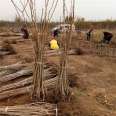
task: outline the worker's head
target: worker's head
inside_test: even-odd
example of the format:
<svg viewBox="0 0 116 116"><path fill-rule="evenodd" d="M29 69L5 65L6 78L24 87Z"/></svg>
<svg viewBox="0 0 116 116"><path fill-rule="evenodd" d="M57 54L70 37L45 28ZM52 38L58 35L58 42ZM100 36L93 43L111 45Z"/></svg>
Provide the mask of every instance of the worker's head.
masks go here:
<svg viewBox="0 0 116 116"><path fill-rule="evenodd" d="M53 31L53 35L54 37L58 37L59 31L58 29L57 29Z"/></svg>
<svg viewBox="0 0 116 116"><path fill-rule="evenodd" d="M52 33L52 35L51 39L55 39L56 37L54 33Z"/></svg>

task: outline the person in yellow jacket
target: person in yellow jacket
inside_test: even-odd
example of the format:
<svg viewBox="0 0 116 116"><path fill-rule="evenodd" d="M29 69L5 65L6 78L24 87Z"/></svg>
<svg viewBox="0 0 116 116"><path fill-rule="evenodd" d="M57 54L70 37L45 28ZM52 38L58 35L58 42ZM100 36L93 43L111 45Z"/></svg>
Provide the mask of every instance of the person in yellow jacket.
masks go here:
<svg viewBox="0 0 116 116"><path fill-rule="evenodd" d="M59 47L58 43L56 39L52 39L50 42L50 48L54 50L60 49L59 48Z"/></svg>

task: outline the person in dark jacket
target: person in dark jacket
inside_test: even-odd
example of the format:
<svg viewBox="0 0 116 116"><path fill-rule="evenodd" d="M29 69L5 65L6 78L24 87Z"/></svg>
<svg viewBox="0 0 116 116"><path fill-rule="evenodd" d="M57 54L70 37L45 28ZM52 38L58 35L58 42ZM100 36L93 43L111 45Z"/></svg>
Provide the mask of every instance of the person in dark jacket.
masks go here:
<svg viewBox="0 0 116 116"><path fill-rule="evenodd" d="M104 36L103 41L103 43L105 43L109 44L113 36L113 34L109 32L103 32Z"/></svg>
<svg viewBox="0 0 116 116"><path fill-rule="evenodd" d="M26 25L23 25L22 29L21 27L21 31L23 35L24 40L25 39L28 39L29 37L29 33L27 28Z"/></svg>
<svg viewBox="0 0 116 116"><path fill-rule="evenodd" d="M91 37L91 32L92 34L93 29L91 29L87 32L86 36L87 34L87 41L90 41Z"/></svg>

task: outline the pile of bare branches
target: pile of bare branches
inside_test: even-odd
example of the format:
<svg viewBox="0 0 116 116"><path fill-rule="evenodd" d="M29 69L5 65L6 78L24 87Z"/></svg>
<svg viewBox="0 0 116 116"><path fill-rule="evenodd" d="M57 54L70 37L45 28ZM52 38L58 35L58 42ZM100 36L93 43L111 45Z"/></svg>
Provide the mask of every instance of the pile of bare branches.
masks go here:
<svg viewBox="0 0 116 116"><path fill-rule="evenodd" d="M30 65L18 63L15 64L7 66L0 67L0 100L13 98L14 97L21 95L27 95L27 93L30 97L33 86L33 70L31 64ZM55 87L57 80L58 76L56 75L58 75L56 65L52 64L47 64L49 63L45 64L44 65L44 75L43 82L47 91L48 91L48 93L53 91Z"/></svg>
<svg viewBox="0 0 116 116"><path fill-rule="evenodd" d="M42 102L38 103L34 103L22 105L16 106L4 106L0 107L0 116L7 116L5 115L10 116L46 116L44 115L49 116L54 116L55 114L55 107L57 107L53 104L46 103Z"/></svg>
<svg viewBox="0 0 116 116"><path fill-rule="evenodd" d="M0 47L0 54L1 56L13 54L16 54L16 50L15 49L10 43L8 40L4 40L2 43L2 45Z"/></svg>
<svg viewBox="0 0 116 116"><path fill-rule="evenodd" d="M17 37L22 35L20 33L8 32L2 32L1 34L0 32L0 37L7 37L14 36Z"/></svg>
<svg viewBox="0 0 116 116"><path fill-rule="evenodd" d="M108 45L101 43L92 43L92 48L93 48L95 53L100 56L107 56L112 57L116 57L116 48L115 47L111 47Z"/></svg>

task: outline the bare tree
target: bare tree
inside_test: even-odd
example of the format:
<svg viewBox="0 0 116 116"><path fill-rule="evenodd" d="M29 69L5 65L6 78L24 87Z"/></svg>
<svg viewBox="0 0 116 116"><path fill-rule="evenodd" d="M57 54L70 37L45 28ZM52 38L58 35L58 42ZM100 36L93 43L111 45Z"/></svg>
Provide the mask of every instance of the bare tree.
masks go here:
<svg viewBox="0 0 116 116"><path fill-rule="evenodd" d="M72 38L72 26L74 23L74 4L75 4L73 1L73 7L72 9L72 5L70 9L71 9L71 13L68 17L69 21L68 19L67 23L70 24L70 29L65 32L64 33L62 37L62 53L60 57L60 64L59 73L59 77L57 83L57 87L56 91L57 93L56 95L60 97L60 99L64 100L68 100L67 99L70 95L69 83L67 75L68 71L67 69L68 67L68 52L70 49L71 42ZM65 20L65 8L63 8L63 18L64 16L63 20L65 24L66 23ZM64 3L63 7L67 6L65 4L65 0L63 0L63 5ZM73 18L70 18L71 17Z"/></svg>
<svg viewBox="0 0 116 116"><path fill-rule="evenodd" d="M41 17L38 19L37 14L36 0L19 0L20 5L19 4L17 5L15 0L11 0L11 1L15 8L19 17L23 17L27 25L27 21L30 21L31 23L31 29L32 37L31 37L33 45L34 51L34 62L35 60L34 67L33 82L32 99L35 100L44 100L45 98L46 93L45 89L46 90L43 83L44 63L45 44L45 42L48 36L49 32L48 33L49 26L50 25L48 25L51 20L52 17L55 11L58 1L59 0L52 0L52 6L50 7L48 7L50 2L50 0L44 0L45 4L45 5L42 9ZM38 20L39 20L41 25L39 27L38 24ZM20 6L22 7L20 9L19 5Z"/></svg>

